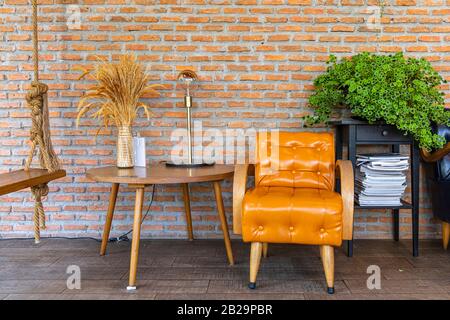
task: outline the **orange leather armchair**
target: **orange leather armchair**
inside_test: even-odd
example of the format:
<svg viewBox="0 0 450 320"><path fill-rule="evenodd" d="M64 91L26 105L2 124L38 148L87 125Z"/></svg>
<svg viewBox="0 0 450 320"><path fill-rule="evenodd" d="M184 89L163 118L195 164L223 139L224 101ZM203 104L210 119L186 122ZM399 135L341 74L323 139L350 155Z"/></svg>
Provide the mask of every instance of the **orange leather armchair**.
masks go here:
<svg viewBox="0 0 450 320"><path fill-rule="evenodd" d="M334 247L340 246L343 240L351 240L353 233L353 215L354 191L353 168L351 162L339 160L335 163L334 140L332 133L292 132L259 133L257 139L256 162L254 167L248 164L236 166L233 190L233 225L235 234L242 234L244 242L251 242L250 269L250 279L249 288L254 289L256 285L256 279L262 254L267 255L268 243L290 243L312 245L319 245L329 293L334 293ZM255 186L247 191L247 177L254 169ZM341 194L334 192L336 170L341 180Z"/></svg>

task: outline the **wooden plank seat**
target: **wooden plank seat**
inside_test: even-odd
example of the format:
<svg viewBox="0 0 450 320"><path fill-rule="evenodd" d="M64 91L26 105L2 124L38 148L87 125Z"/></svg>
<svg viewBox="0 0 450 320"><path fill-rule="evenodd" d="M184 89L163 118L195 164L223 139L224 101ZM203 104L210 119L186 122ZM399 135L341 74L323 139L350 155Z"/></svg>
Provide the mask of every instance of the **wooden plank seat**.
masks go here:
<svg viewBox="0 0 450 320"><path fill-rule="evenodd" d="M60 169L53 172L51 172L45 169L34 169L24 170L19 170L0 174L0 196L22 190L22 189L31 188L31 192L35 201L34 215L33 216L34 224L35 242L36 244L40 242L40 233L41 229L45 229L45 214L41 199L48 194L48 182L61 178L66 176L66 172Z"/></svg>
<svg viewBox="0 0 450 320"><path fill-rule="evenodd" d="M23 170L19 170L0 174L0 196L25 189L31 187L37 186L66 176L65 170L58 170L53 172L43 169L29 169L28 171L21 169Z"/></svg>

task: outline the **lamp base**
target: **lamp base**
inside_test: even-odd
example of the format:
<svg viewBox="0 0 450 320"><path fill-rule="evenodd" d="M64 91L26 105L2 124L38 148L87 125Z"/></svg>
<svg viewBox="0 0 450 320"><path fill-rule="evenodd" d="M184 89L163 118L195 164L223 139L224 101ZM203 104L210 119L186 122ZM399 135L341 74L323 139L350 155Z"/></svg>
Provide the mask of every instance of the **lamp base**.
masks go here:
<svg viewBox="0 0 450 320"><path fill-rule="evenodd" d="M196 168L203 167L212 166L216 163L215 162L209 163L192 163L194 164L181 163L179 164L171 162L167 162L165 163L167 167L171 167L186 168Z"/></svg>

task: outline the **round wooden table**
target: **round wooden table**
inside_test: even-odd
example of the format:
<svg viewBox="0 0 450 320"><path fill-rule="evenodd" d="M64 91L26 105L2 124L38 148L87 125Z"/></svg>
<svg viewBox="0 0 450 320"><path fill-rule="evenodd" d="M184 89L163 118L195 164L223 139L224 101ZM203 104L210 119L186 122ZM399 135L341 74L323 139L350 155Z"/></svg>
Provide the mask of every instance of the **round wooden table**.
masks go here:
<svg viewBox="0 0 450 320"><path fill-rule="evenodd" d="M218 165L194 168L188 168L168 167L164 164L157 164L147 167L136 167L129 169L120 169L114 166L89 169L86 176L94 181L112 184L112 190L110 196L109 205L104 228L100 253L101 255L105 254L110 232L118 191L120 184L127 184L128 186L136 189L132 243L131 254L129 283L128 290L136 290L136 276L138 259L144 190L148 185L165 184L181 184L183 193L187 225L188 239L193 240L193 233L190 204L189 187L188 183L201 182L212 182L214 189L218 212L221 223L228 260L231 266L234 263L227 222L223 202L220 182L225 179L233 176L234 172L234 166L230 165Z"/></svg>

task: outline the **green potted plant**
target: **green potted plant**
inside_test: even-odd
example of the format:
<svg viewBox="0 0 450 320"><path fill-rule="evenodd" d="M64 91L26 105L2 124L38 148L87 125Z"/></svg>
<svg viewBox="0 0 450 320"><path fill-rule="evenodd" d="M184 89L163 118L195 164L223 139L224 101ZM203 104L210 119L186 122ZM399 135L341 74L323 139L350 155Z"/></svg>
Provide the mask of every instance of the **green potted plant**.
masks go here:
<svg viewBox="0 0 450 320"><path fill-rule="evenodd" d="M443 92L439 92L439 85L446 82L433 68L429 62L424 59L408 58L401 53L393 55L378 55L370 53L363 53L338 61L335 56L331 56L328 69L314 81L315 91L309 98L309 104L314 110L314 114L305 117L305 124L310 125L327 122L335 108L343 107L349 109L352 115L372 123L380 121L393 125L406 134L412 135L422 148L429 150L442 147L445 141L442 137L432 132L432 123L450 125L450 113L445 111Z"/></svg>

